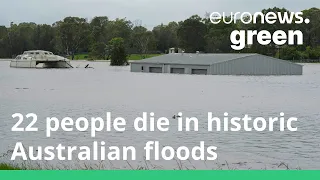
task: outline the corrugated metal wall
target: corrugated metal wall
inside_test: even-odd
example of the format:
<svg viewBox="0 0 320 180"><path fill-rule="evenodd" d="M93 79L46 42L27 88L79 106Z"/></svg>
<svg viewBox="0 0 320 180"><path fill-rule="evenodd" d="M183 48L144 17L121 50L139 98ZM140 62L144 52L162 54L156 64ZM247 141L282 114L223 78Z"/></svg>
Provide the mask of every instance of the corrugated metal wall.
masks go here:
<svg viewBox="0 0 320 180"><path fill-rule="evenodd" d="M184 74L192 74L192 69L203 69L201 70L207 69L207 74L220 75L303 75L303 66L298 64L293 63L257 54L228 61L218 63L211 65L203 65L181 64L168 64L146 63L131 63L131 72L149 72L152 67L162 67L162 73L171 73L172 68L184 68Z"/></svg>
<svg viewBox="0 0 320 180"><path fill-rule="evenodd" d="M150 72L150 66L151 68L154 67L158 67L162 68L162 73L165 73L165 66L162 64L143 63L131 63L131 72Z"/></svg>
<svg viewBox="0 0 320 180"><path fill-rule="evenodd" d="M207 70L208 74L210 71L210 66L208 65L193 65L175 64L161 64L143 63L131 63L131 72L150 72L150 68L157 67L161 67L162 69L162 73L173 73L175 72L171 72L173 68L183 68L184 70L184 74L192 74L192 70L195 69L203 69Z"/></svg>
<svg viewBox="0 0 320 180"><path fill-rule="evenodd" d="M286 61L281 60L261 55L253 55L255 56L250 56L229 61L219 63L211 65L211 74L216 75L302 75L303 71L303 66Z"/></svg>

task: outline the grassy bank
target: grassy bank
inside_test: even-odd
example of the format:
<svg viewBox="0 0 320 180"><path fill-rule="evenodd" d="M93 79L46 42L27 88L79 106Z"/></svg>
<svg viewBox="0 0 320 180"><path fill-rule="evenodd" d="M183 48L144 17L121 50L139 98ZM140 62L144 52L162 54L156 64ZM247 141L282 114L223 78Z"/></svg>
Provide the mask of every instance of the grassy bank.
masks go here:
<svg viewBox="0 0 320 180"><path fill-rule="evenodd" d="M151 54L141 55L137 54L133 54L129 56L128 60L140 60L154 57L162 55L163 54Z"/></svg>
<svg viewBox="0 0 320 180"><path fill-rule="evenodd" d="M12 165L6 164L0 164L0 170L23 170L19 168Z"/></svg>
<svg viewBox="0 0 320 180"><path fill-rule="evenodd" d="M203 168L209 170L245 170L245 169L249 170L253 169L254 164L251 164L245 161L241 162L230 163L226 161L224 162L209 162L205 161L197 167L190 160L182 161L178 159L174 159L170 165L166 168L164 166L155 164L155 162L144 160L144 162L140 162L138 163L126 161L120 166L116 165L111 161L88 162L83 162L76 160L71 164L66 164L62 163L52 164L48 161L32 161L29 159L25 161L11 161L7 158L10 157L12 152L8 151L9 152L2 155L0 153L0 170L164 170L168 169L177 170L196 170L202 167ZM289 164L283 162L279 163L276 163L263 166L257 166L257 170L268 170L266 169L275 170L301 170L301 167L289 167ZM269 168L266 167L269 166Z"/></svg>
<svg viewBox="0 0 320 180"><path fill-rule="evenodd" d="M60 164L56 166L51 165L44 163L45 164L36 163L28 162L30 163L23 162L16 165L12 164L0 163L0 171L3 170L167 170L162 166L158 166L147 161L146 161L140 165L131 165L128 161L127 164L120 168L115 167L111 162L110 165L106 165L102 162L95 164L79 163L72 167L67 165ZM283 163L277 163L274 167L268 168L267 167L263 168L259 168L255 169L251 167L244 168L238 163L229 164L228 162L223 163L215 163L216 167L210 168L206 167L205 169L216 170L302 170L298 167L294 168L288 166L290 165ZM197 170L199 169L192 165L189 160L190 165L186 164L179 160L176 161L177 165L173 168L169 169L176 170ZM240 165L236 167L232 165Z"/></svg>
<svg viewBox="0 0 320 180"><path fill-rule="evenodd" d="M128 58L128 60L140 60L153 57L162 55L160 54L147 54L143 55L137 54L131 54ZM101 59L98 59L91 57L87 54L78 54L74 56L74 60L99 60ZM68 59L72 59L71 55L70 57L69 55Z"/></svg>

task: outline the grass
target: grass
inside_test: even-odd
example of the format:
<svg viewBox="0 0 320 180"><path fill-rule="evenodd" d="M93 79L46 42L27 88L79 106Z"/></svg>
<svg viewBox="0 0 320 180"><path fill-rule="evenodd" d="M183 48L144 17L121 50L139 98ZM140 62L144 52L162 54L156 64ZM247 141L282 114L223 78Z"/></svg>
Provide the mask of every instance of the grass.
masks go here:
<svg viewBox="0 0 320 180"><path fill-rule="evenodd" d="M149 54L143 55L137 54L133 54L129 56L128 60L140 60L154 57L162 55L163 54Z"/></svg>
<svg viewBox="0 0 320 180"><path fill-rule="evenodd" d="M162 54L147 54L143 55L137 54L131 54L128 58L128 60L140 60L148 58L157 57L155 56L159 56ZM92 58L87 54L78 54L74 56L74 60L92 60ZM72 59L72 57L70 56L67 57L68 59Z"/></svg>
<svg viewBox="0 0 320 180"><path fill-rule="evenodd" d="M0 170L22 170L20 168L7 164L2 164L4 163L0 164Z"/></svg>
<svg viewBox="0 0 320 180"><path fill-rule="evenodd" d="M1 159L9 157L12 152L8 150L8 152L0 156L0 171L3 170L118 170L122 169L131 170L165 170L165 167L153 164L151 161L144 160L140 165L135 165L131 164L127 161L127 165L120 168L116 167L111 161L101 161L98 163L90 163L82 162L77 159L73 166L71 166L61 163L57 165L52 165L47 162L49 161L41 162L34 162L30 160L23 161L17 162L9 161L4 161ZM234 163L230 164L226 161L223 163L216 162L208 164L208 162L204 160L205 169L220 170L238 170L238 169L242 163ZM182 161L178 159L175 159L176 165L172 170L197 170L190 160L186 161ZM281 162L283 163L276 163L273 169L286 170L301 170L301 168L291 168L288 164ZM244 168L249 170L253 168L246 166L248 167ZM260 170L267 170L267 167L263 168ZM244 165L248 162L243 162ZM4 163L8 162L10 163Z"/></svg>
<svg viewBox="0 0 320 180"><path fill-rule="evenodd" d="M87 54L77 54L79 55L75 55L74 59L77 60L84 60L89 58L89 55Z"/></svg>
<svg viewBox="0 0 320 180"><path fill-rule="evenodd" d="M89 59L89 55L87 54L78 54L74 56L74 60L88 60ZM72 59L72 56L69 56L66 58L71 59Z"/></svg>
<svg viewBox="0 0 320 180"><path fill-rule="evenodd" d="M139 166L137 166L131 165L127 160L127 166L120 168L115 167L110 161L110 166L106 166L102 160L101 162L96 164L92 164L82 163L80 162L73 167L66 165L60 164L56 166L51 165L44 163L44 164L28 162L29 163L25 162L20 163L20 165L14 165L10 164L0 163L0 171L3 170L165 170L166 168L162 166L158 166L146 161ZM177 166L171 170L197 170L197 168L191 164L189 160L190 165L189 166L179 160L176 160ZM216 163L216 167L211 169L212 170L239 170L238 168L230 166L228 162L224 162L226 163L220 164ZM288 166L290 165L283 163L279 163L281 164L277 164L277 168L273 168L271 169L278 170L301 170L301 168L292 168ZM260 170L268 170L266 166L265 168L261 168ZM208 167L206 161L205 164L208 169L210 169ZM247 168L248 170L252 170L252 168Z"/></svg>

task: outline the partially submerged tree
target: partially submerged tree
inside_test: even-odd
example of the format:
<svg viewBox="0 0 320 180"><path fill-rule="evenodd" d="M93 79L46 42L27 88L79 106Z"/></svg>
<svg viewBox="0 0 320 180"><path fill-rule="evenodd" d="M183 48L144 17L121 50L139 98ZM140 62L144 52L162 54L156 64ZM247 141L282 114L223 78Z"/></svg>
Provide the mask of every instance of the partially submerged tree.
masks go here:
<svg viewBox="0 0 320 180"><path fill-rule="evenodd" d="M125 44L123 38L113 38L109 43L110 51L111 61L110 65L113 66L121 66L126 65L128 64L127 59L127 54L125 48Z"/></svg>

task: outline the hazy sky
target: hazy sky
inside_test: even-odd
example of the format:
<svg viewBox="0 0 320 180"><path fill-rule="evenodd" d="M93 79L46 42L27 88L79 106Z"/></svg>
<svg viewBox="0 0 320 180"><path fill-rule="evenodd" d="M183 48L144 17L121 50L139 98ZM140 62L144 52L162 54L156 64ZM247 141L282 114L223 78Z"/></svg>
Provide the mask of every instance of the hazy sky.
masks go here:
<svg viewBox="0 0 320 180"><path fill-rule="evenodd" d="M194 14L198 14L202 16L207 12L254 12L259 11L265 8L274 7L284 7L292 11L299 11L313 7L317 7L320 8L320 0L0 0L0 25L5 25L7 26L12 22L18 23L23 22L31 22L51 24L68 16L77 16L91 19L95 16L107 16L112 19L119 17L120 18L128 17L126 18L133 21L138 19L141 20L143 25L149 28L162 23L167 23L171 21L177 21L185 19Z"/></svg>

